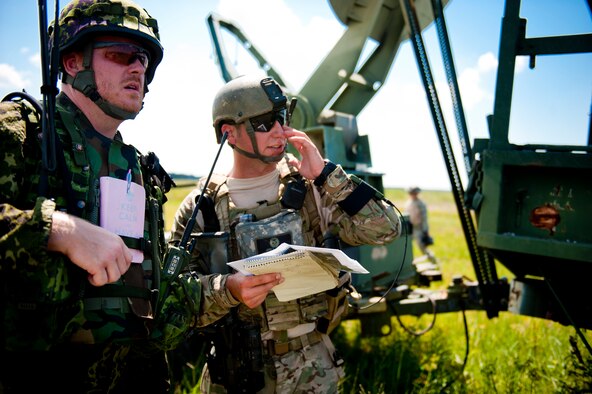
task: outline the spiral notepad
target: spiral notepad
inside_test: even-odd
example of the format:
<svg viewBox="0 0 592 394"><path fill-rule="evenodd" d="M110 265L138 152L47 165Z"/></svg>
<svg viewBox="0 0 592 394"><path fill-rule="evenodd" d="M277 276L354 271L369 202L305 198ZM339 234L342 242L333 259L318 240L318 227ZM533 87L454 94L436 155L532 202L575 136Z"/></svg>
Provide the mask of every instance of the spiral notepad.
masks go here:
<svg viewBox="0 0 592 394"><path fill-rule="evenodd" d="M357 273L369 273L357 261L350 258L341 250L336 249L291 245L283 243L274 250L244 259L231 262L227 264L245 275L257 275L269 273L281 273L285 281L272 289L280 302L288 301L329 290L337 286L339 271L344 270Z"/></svg>
<svg viewBox="0 0 592 394"><path fill-rule="evenodd" d="M333 288L338 285L337 275L337 271L333 272L322 264L316 256L308 251L296 251L284 255L271 258L263 258L250 260L244 264L244 268L254 275L277 272L281 272L285 280L282 284L276 286L272 289L279 301L287 301L328 290ZM291 282L294 280L298 280L298 286L294 286Z"/></svg>

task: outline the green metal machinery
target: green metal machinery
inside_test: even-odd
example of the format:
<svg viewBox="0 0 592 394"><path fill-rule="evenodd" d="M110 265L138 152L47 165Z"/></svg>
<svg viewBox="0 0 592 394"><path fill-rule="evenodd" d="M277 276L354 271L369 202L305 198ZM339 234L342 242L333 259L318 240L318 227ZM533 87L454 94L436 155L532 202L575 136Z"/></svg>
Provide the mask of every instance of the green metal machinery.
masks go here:
<svg viewBox="0 0 592 394"><path fill-rule="evenodd" d="M329 0L335 15L346 27L342 36L298 92L287 90L287 95L299 99L291 125L307 133L325 156L382 191L382 174L370 172L372 160L367 136L358 134L356 118L383 85L401 43L409 39L412 44L452 189L453 194L477 281L473 283L461 278L455 279L444 292L436 291L425 297L411 297L410 287L425 284L426 279L413 263L411 237L404 237L384 247L345 247L346 253L355 258L371 272L370 276L354 279L360 297L352 298L353 311L349 318L361 319L364 333L370 335L389 334L391 315L455 312L470 309L484 310L491 319L503 311L549 319L578 328L592 328L592 304L586 301L586 288L592 277L592 133L589 129L588 144L583 146L517 145L510 143L508 138L516 56L529 56L533 67L537 56L592 52L592 34L531 38L525 38L526 20L520 17L520 0L506 0L501 27L498 74L493 114L488 117L489 138L470 141L467 129L443 11L447 0ZM465 167L469 170L467 186L462 184L432 76L422 37L422 30L432 23L436 25L450 91ZM287 86L279 74L235 24L211 13L208 22L218 63L224 80L228 81L239 75L227 56L221 33L224 29L242 43L262 68L282 85ZM511 282L497 277L495 260L504 265L515 275ZM360 64L361 55L368 39L377 44L371 54Z"/></svg>
<svg viewBox="0 0 592 394"><path fill-rule="evenodd" d="M588 144L583 146L529 145L516 145L509 142L510 117L513 89L515 60L517 56L529 56L533 68L537 55L566 55L592 52L592 34L525 38L527 20L520 17L520 0L507 1L501 29L498 72L493 115L489 116L490 138L474 140L473 153L478 159L473 162L470 184L466 194L466 202L477 214L477 246L485 250L517 276L511 284L508 309L515 313L542 317L581 327L592 328L592 305L586 301L586 290L592 276L592 130L588 129Z"/></svg>

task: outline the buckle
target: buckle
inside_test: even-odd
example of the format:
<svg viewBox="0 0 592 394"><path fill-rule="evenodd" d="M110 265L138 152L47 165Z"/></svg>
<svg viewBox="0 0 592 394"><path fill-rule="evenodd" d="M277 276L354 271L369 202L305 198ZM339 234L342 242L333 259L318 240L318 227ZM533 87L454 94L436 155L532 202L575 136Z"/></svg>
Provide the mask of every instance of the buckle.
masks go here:
<svg viewBox="0 0 592 394"><path fill-rule="evenodd" d="M274 355L282 355L288 353L288 352L293 349L290 349L290 342L280 343L274 342L276 341L271 340L273 345L273 351Z"/></svg>

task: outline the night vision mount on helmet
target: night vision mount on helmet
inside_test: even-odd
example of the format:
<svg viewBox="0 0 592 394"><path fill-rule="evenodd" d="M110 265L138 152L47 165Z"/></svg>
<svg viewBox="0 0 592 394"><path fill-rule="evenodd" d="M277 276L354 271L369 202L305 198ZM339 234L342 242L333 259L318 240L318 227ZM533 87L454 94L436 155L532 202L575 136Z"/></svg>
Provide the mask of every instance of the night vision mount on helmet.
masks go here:
<svg viewBox="0 0 592 394"><path fill-rule="evenodd" d="M150 60L146 70L146 81L145 92L148 92L147 86L153 79L155 71L163 56L163 48L160 42L157 21L149 15L147 11L130 0L102 0L98 1L86 0L74 0L63 9L57 22L59 30L59 38L58 45L60 53L70 50L81 50L84 55L84 70L79 72L73 77L63 72L62 80L81 92L92 100L108 115L118 119L133 119L138 113L126 111L104 100L98 93L94 73L91 66L92 58L92 38L98 35L110 35L119 36L136 40L149 52ZM50 46L52 45L57 21L53 21L48 29Z"/></svg>

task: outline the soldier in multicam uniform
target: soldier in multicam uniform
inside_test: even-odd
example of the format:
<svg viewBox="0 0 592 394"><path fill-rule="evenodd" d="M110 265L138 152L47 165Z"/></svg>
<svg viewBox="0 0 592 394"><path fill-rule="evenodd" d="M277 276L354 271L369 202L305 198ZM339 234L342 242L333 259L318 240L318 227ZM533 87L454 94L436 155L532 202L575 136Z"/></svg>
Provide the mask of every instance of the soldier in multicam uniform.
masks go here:
<svg viewBox="0 0 592 394"><path fill-rule="evenodd" d="M68 4L50 29L50 40L59 29L60 70L62 74L62 91L56 98L55 125L57 169L49 174L42 171L39 111L34 100L28 102L25 96L0 103L0 150L2 157L0 172L0 341L0 392L55 392L64 393L101 392L168 392L170 386L165 352L177 342L172 334L186 331L199 308L201 285L197 277L189 274L180 275L174 282L167 298L157 293L161 259L165 246L161 205L172 182L153 154L141 155L132 145L125 145L117 129L124 120L134 118L141 109L144 96L163 55L156 21L145 10L128 0L77 0ZM140 237L120 237L100 227L100 176L108 182L133 182L146 192L145 202L141 196L137 209L145 233ZM145 257L132 261L132 249L142 250ZM122 200L109 200L122 205Z"/></svg>
<svg viewBox="0 0 592 394"><path fill-rule="evenodd" d="M180 239L205 186L206 190L193 232L198 239L192 262L200 272L204 290L199 324L212 332L210 339L214 346L207 354L207 364L202 373L201 392L336 393L343 374L342 360L338 356L328 335L335 328L346 309L350 275L340 275L340 285L333 290L281 303L270 290L283 280L280 273L251 276L226 272L226 262L255 255L284 243L312 246L336 246L336 237L350 245L370 244L381 245L393 240L400 234L400 221L393 207L370 186L345 172L340 166L324 160L317 148L305 133L286 125L287 100L274 79L243 76L230 81L218 92L213 105L214 126L219 144L224 134L233 150L234 164L228 175L214 175L207 186L203 178L179 207L172 230L172 243ZM301 160L285 152L288 142L301 154Z"/></svg>

